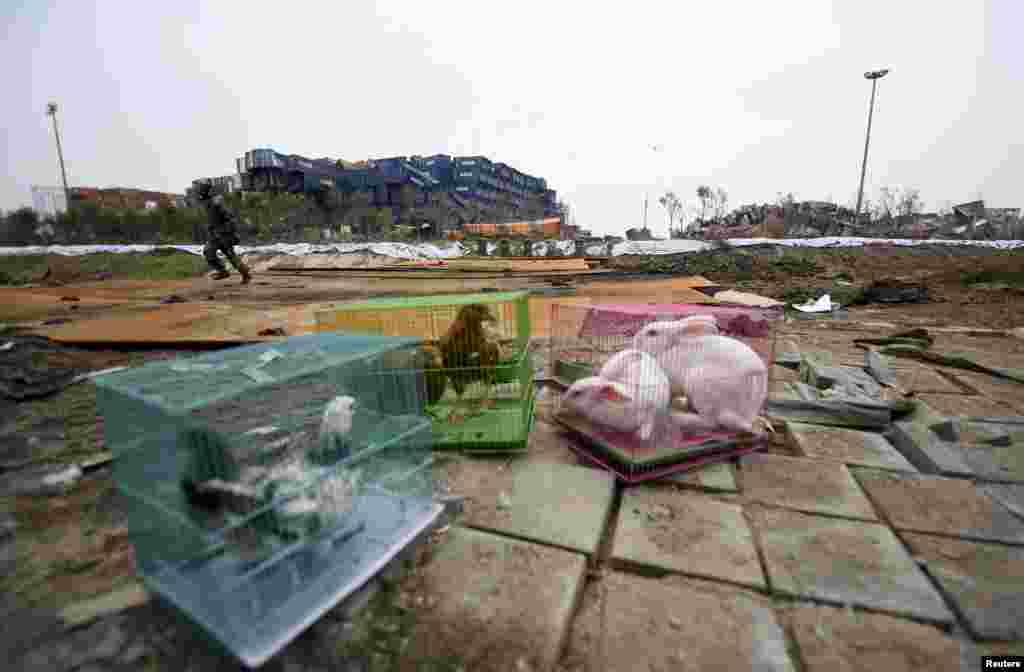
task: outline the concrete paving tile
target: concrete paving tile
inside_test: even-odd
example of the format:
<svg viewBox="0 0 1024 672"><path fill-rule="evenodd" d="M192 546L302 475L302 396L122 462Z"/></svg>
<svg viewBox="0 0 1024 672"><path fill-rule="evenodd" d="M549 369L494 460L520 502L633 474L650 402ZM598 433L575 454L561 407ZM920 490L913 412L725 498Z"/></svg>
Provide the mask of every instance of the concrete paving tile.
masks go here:
<svg viewBox="0 0 1024 672"><path fill-rule="evenodd" d="M1016 414L1013 407L981 395L943 394L926 393L915 396L939 413L949 417L999 417Z"/></svg>
<svg viewBox="0 0 1024 672"><path fill-rule="evenodd" d="M981 643L976 645L976 651L979 656L1019 656L1024 657L1024 641L1018 641L1016 642L1003 642Z"/></svg>
<svg viewBox="0 0 1024 672"><path fill-rule="evenodd" d="M429 663L452 665L457 662L464 669L516 669L524 665L531 670L549 669L556 661L564 643L584 580L586 560L583 555L453 525L444 542L416 578L418 592L430 609L419 615L411 639L398 664L398 669L423 670ZM429 669L456 669L448 666Z"/></svg>
<svg viewBox="0 0 1024 672"><path fill-rule="evenodd" d="M1009 380L999 378L986 374L972 372L958 371L953 374L956 379L978 394L997 400L1014 408L1018 414L1024 413L1024 384Z"/></svg>
<svg viewBox="0 0 1024 672"><path fill-rule="evenodd" d="M965 394L964 389L930 367L923 365L894 369L898 386L905 390L920 393Z"/></svg>
<svg viewBox="0 0 1024 672"><path fill-rule="evenodd" d="M845 465L836 462L754 453L741 458L738 472L741 491L748 499L768 504L802 511L873 520L877 519L874 510Z"/></svg>
<svg viewBox="0 0 1024 672"><path fill-rule="evenodd" d="M853 473L884 515L896 529L914 532L934 533L971 539L1024 544L1024 522L1016 518L1003 506L999 504L979 486L968 480L926 475L917 475L856 468Z"/></svg>
<svg viewBox="0 0 1024 672"><path fill-rule="evenodd" d="M600 470L551 462L537 462L519 457L512 460L469 458L448 461L442 467L452 493L467 496L462 522L467 526L489 530L592 554L596 549L609 514L614 487L612 475Z"/></svg>
<svg viewBox="0 0 1024 672"><path fill-rule="evenodd" d="M707 495L685 492L670 487L641 486L624 491L614 539L612 561L622 566L636 565L661 571L674 572L719 579L760 588L766 586L751 533L740 505L721 502Z"/></svg>
<svg viewBox="0 0 1024 672"><path fill-rule="evenodd" d="M800 605L792 610L786 619L790 624L806 672L832 672L839 669L848 672L916 672L923 669L950 672L959 672L968 644L945 633L937 627L886 615L813 605Z"/></svg>
<svg viewBox="0 0 1024 672"><path fill-rule="evenodd" d="M950 623L954 617L920 568L913 561L890 529L880 524L821 517L790 511L755 506L748 509L763 552L772 592L840 604L849 604L935 622Z"/></svg>
<svg viewBox="0 0 1024 672"><path fill-rule="evenodd" d="M728 492L737 492L737 486L732 463L714 463L701 468L666 476L664 480L678 484Z"/></svg>
<svg viewBox="0 0 1024 672"><path fill-rule="evenodd" d="M903 537L918 562L924 561L928 570L952 599L965 618L972 635L977 639L1024 640L1024 587L1021 582L1024 575L1024 548L957 540L925 535L905 533Z"/></svg>
<svg viewBox="0 0 1024 672"><path fill-rule="evenodd" d="M767 599L747 591L722 585L676 577L654 580L611 571L601 582L588 585L581 608L576 617L562 669L577 670L692 672L707 670L730 670L793 671L795 667L787 652L785 636Z"/></svg>
<svg viewBox="0 0 1024 672"><path fill-rule="evenodd" d="M532 462L557 463L566 465L579 466L579 461L575 454L569 447L569 443L574 440L572 436L560 430L558 426L538 417L531 432L528 447L527 460Z"/></svg>
<svg viewBox="0 0 1024 672"><path fill-rule="evenodd" d="M849 429L828 427L803 423L789 423L789 427L800 451L809 458L837 461L850 465L863 466L904 471L917 471L882 434Z"/></svg>

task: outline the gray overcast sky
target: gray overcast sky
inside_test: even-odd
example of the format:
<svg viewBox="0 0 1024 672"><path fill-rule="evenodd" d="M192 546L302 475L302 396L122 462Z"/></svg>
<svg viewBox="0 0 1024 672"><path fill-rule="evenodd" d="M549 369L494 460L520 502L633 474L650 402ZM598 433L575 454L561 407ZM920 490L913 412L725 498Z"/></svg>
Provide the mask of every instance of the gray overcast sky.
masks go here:
<svg viewBox="0 0 1024 672"><path fill-rule="evenodd" d="M347 159L431 153L480 153L546 179L575 209L579 226L614 234L640 222L644 189L653 195L670 187L687 200L702 181L728 189L731 205L772 200L779 191L793 191L799 199L855 200L870 88L862 72L885 66L894 71L879 84L866 190L872 196L880 185L918 187L929 208L982 196L993 206L1022 207L1024 62L1020 40L1024 8L1022 0L847 0L588 3L584 2L287 2L52 2L7 0L1 9L3 77L2 140L7 168L0 184L0 209L30 204L30 184L59 185L59 169L45 104L58 100L69 183L73 186L129 186L180 192L196 177L231 173L234 159L252 147ZM655 235L665 235L667 218L655 202L649 219Z"/></svg>

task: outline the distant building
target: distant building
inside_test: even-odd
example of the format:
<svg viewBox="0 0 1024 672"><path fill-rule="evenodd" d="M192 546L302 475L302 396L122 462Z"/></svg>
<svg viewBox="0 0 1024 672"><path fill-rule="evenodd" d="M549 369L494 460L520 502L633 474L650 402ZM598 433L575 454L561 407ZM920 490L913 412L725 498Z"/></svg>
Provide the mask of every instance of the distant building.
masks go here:
<svg viewBox="0 0 1024 672"><path fill-rule="evenodd" d="M57 214L66 212L67 208L67 195L62 187L36 186L32 186L31 191L32 195L33 209L42 216L47 217L56 217Z"/></svg>
<svg viewBox="0 0 1024 672"><path fill-rule="evenodd" d="M92 203L104 208L140 210L154 209L161 206L170 207L176 207L178 200L178 195L169 193L127 188L112 188L102 189L87 187L70 188L72 205L87 203Z"/></svg>
<svg viewBox="0 0 1024 672"><path fill-rule="evenodd" d="M484 156L452 156L441 154L429 156L393 157L353 162L326 158L312 159L296 155L286 155L270 149L253 149L235 161L242 190L301 193L310 194L334 189L346 195L362 195L367 206L375 208L391 208L396 219L403 209L412 208L428 211L444 212L443 221L434 223L439 232L452 221L464 224L493 220L493 213L508 221L536 220L559 216L555 190L549 189L546 180L519 171L506 164L492 161Z"/></svg>

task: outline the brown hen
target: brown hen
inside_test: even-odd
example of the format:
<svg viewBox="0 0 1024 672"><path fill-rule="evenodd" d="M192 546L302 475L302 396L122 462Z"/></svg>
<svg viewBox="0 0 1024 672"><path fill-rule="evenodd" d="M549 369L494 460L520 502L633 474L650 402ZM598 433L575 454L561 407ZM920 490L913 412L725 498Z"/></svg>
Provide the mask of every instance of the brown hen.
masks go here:
<svg viewBox="0 0 1024 672"><path fill-rule="evenodd" d="M494 406L493 387L496 383L497 372L495 367L499 364L500 348L497 343L489 341L483 325L487 323L494 323L498 321L486 306L479 304L470 304L461 308L455 320L440 341L440 348L443 362L448 378L451 382L457 397L456 407L460 406L466 386L478 380L483 382L488 390L480 404L481 408ZM449 422L461 422L461 415L454 409L449 415Z"/></svg>

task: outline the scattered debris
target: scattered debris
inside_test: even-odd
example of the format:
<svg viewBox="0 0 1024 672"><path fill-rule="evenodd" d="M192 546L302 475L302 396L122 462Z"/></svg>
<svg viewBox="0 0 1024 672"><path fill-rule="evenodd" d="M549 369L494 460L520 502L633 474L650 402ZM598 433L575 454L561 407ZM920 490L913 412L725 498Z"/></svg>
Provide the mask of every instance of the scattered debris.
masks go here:
<svg viewBox="0 0 1024 672"><path fill-rule="evenodd" d="M14 348L15 344L13 341L9 341L0 347L0 352L5 352L10 350Z"/></svg>
<svg viewBox="0 0 1024 672"><path fill-rule="evenodd" d="M176 294L172 294L160 300L160 304L168 304L181 303L186 302L186 299Z"/></svg>
<svg viewBox="0 0 1024 672"><path fill-rule="evenodd" d="M825 294L815 301L811 301L802 305L792 304L795 309L805 313L826 313L835 311L839 309L840 305L832 302L829 294Z"/></svg>
<svg viewBox="0 0 1024 672"><path fill-rule="evenodd" d="M768 307L783 306L784 303L775 299L754 294L732 290L718 291L712 296L715 300L722 303L742 305L756 307Z"/></svg>
<svg viewBox="0 0 1024 672"><path fill-rule="evenodd" d="M864 291L865 300L872 303L920 303L929 301L928 287L921 285L893 279L883 279L872 282Z"/></svg>
<svg viewBox="0 0 1024 672"><path fill-rule="evenodd" d="M959 355L946 355L928 350L935 341L925 329L916 329L899 333L891 337L876 339L855 339L853 344L863 347L867 345L881 346L879 354L916 359L944 366L979 372L1015 381L1024 384L1024 371L982 365L967 357Z"/></svg>
<svg viewBox="0 0 1024 672"><path fill-rule="evenodd" d="M262 330L258 332L258 336L264 337L279 336L283 337L287 335L286 331L282 328L268 328Z"/></svg>
<svg viewBox="0 0 1024 672"><path fill-rule="evenodd" d="M56 318L42 322L42 326L53 326L65 324L71 322L71 320L66 318Z"/></svg>
<svg viewBox="0 0 1024 672"><path fill-rule="evenodd" d="M511 508L512 504L511 500L507 493L503 491L498 494L497 508L501 510L506 510Z"/></svg>
<svg viewBox="0 0 1024 672"><path fill-rule="evenodd" d="M72 295L68 295L60 297L60 301L65 302L76 302L80 301L80 297Z"/></svg>

